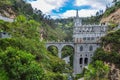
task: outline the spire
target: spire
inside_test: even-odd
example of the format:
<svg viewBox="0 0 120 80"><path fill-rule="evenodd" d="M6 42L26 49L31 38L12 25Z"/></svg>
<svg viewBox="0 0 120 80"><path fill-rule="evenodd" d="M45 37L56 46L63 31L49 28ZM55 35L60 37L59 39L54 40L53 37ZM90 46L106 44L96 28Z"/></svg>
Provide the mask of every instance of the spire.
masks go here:
<svg viewBox="0 0 120 80"><path fill-rule="evenodd" d="M79 18L78 9L76 11L75 24L75 26L81 26L82 24L82 19Z"/></svg>
<svg viewBox="0 0 120 80"><path fill-rule="evenodd" d="M76 18L78 18L79 17L78 10L77 8L76 13Z"/></svg>

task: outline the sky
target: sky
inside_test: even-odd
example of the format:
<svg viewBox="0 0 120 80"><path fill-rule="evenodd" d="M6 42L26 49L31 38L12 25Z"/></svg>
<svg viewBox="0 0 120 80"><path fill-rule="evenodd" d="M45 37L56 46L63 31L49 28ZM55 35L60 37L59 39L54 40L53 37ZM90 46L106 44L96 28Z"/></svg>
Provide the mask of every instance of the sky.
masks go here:
<svg viewBox="0 0 120 80"><path fill-rule="evenodd" d="M53 18L63 18L74 17L76 14L76 9L80 10L79 11L79 16L82 17L88 17L96 15L96 12L100 10L101 10L105 11L106 7L106 3L107 5L111 5L111 4L113 0L39 0L35 1L30 1L29 4L30 2L33 8L38 8L36 9L40 10L45 14L49 15Z"/></svg>

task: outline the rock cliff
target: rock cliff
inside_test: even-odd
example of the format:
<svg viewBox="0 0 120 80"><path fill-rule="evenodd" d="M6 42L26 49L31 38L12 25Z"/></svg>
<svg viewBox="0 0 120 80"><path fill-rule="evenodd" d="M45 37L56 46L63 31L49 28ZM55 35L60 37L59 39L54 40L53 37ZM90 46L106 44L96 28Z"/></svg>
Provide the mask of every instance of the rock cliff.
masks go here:
<svg viewBox="0 0 120 80"><path fill-rule="evenodd" d="M107 17L103 17L100 22L102 23L106 23L113 22L119 24L120 24L120 7L119 9L112 13L108 16Z"/></svg>

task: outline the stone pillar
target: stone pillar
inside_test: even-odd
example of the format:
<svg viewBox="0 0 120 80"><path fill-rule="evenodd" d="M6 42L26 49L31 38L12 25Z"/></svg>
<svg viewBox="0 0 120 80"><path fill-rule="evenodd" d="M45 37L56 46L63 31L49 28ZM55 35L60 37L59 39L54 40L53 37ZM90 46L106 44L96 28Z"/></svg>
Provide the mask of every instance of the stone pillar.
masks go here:
<svg viewBox="0 0 120 80"><path fill-rule="evenodd" d="M61 48L58 48L58 57L61 58L62 58Z"/></svg>
<svg viewBox="0 0 120 80"><path fill-rule="evenodd" d="M84 62L85 58L83 55L82 59L83 57L82 68L85 66Z"/></svg>

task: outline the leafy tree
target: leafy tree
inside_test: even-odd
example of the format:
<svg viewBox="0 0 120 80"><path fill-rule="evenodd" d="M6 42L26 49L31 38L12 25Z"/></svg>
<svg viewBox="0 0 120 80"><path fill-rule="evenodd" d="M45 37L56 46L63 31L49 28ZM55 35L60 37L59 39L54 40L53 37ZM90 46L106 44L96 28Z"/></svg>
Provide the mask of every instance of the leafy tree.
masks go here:
<svg viewBox="0 0 120 80"><path fill-rule="evenodd" d="M48 52L49 50L51 54L52 53L53 56L57 56L58 58L58 51L56 47L55 46L52 46L48 47Z"/></svg>
<svg viewBox="0 0 120 80"><path fill-rule="evenodd" d="M85 80L108 80L108 77L109 67L106 65L101 61L95 61L95 63L89 65L85 72L84 76Z"/></svg>
<svg viewBox="0 0 120 80"><path fill-rule="evenodd" d="M12 79L17 80L39 80L44 78L43 75L44 77L44 72L40 65L41 64L36 63L34 58L36 57L32 55L31 54L24 51L18 50L20 49L15 49L11 47L10 47L8 48L4 51L1 51L0 58L0 60L2 64L0 66L1 66L0 70L2 67L3 69L7 74L10 80L14 80Z"/></svg>
<svg viewBox="0 0 120 80"><path fill-rule="evenodd" d="M7 5L11 5L11 2L8 0L3 0L1 1L0 2L0 6Z"/></svg>

